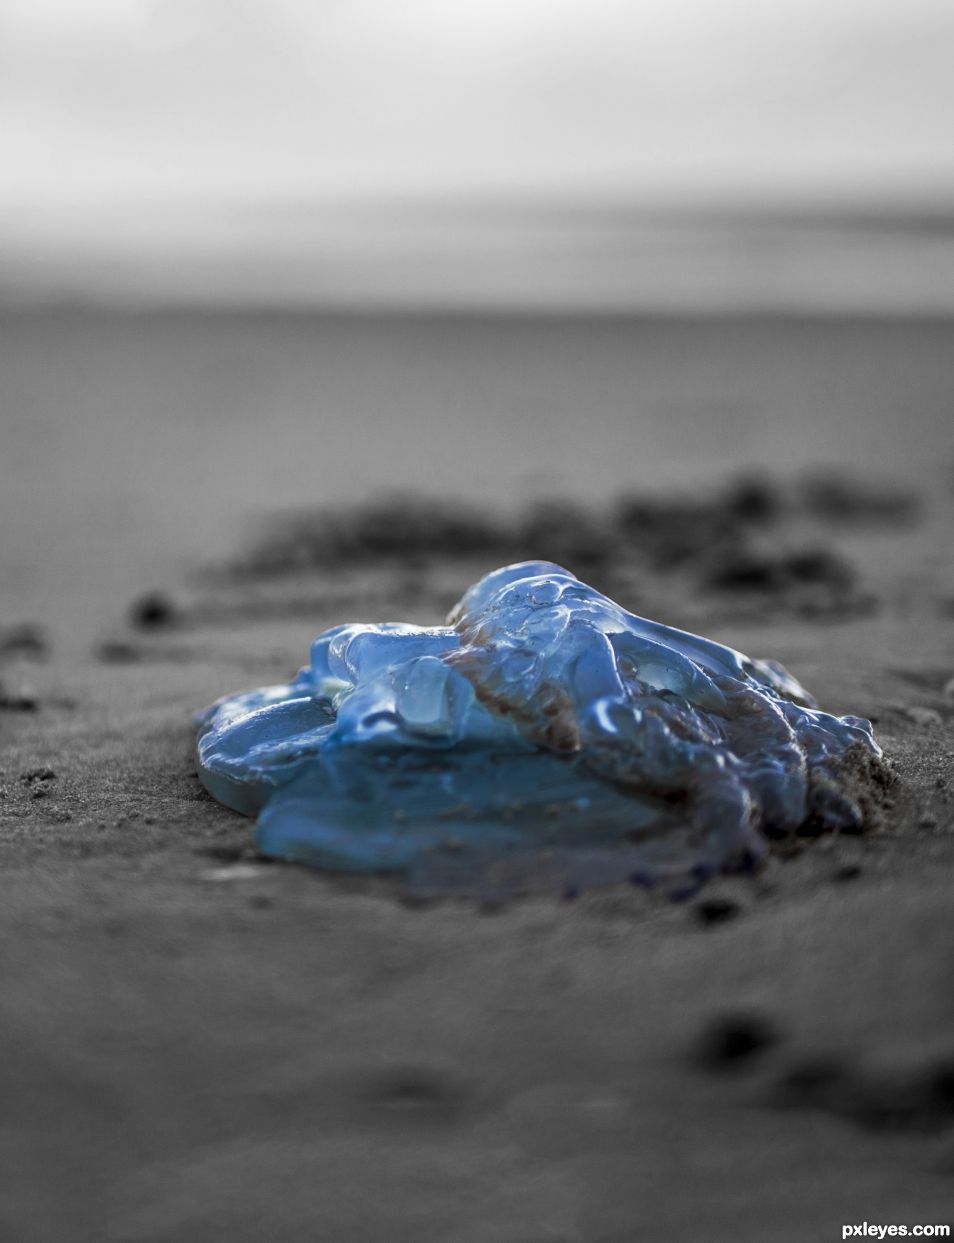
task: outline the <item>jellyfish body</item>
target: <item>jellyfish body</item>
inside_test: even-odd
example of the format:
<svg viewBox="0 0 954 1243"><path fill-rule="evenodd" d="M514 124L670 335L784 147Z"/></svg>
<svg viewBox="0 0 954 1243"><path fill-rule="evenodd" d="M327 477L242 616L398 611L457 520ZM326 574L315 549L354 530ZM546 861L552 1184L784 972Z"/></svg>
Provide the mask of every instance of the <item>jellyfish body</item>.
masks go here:
<svg viewBox="0 0 954 1243"><path fill-rule="evenodd" d="M859 828L863 813L838 778L845 755L852 747L880 756L868 721L822 713L808 693L779 664L750 660L730 648L631 614L557 565L531 561L494 571L469 589L441 628L396 624L338 626L317 636L309 664L289 683L223 698L197 716L199 776L213 796L238 811L258 815L257 844L263 853L339 871L398 872L419 885L497 881L520 888L546 879L572 888L627 879L678 888L717 871L756 864L767 851L767 838L794 831L810 817L827 829Z"/></svg>

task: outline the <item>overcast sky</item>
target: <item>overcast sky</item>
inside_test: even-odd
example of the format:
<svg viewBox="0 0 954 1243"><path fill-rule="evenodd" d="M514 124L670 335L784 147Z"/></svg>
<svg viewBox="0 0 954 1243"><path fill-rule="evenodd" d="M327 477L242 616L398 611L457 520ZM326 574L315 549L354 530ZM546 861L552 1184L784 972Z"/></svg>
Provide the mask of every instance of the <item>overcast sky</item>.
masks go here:
<svg viewBox="0 0 954 1243"><path fill-rule="evenodd" d="M7 201L51 204L157 192L175 199L197 196L489 190L605 187L665 194L686 190L839 193L876 185L887 195L954 185L954 3L941 0L369 0L0 0L3 124L0 139Z"/></svg>
<svg viewBox="0 0 954 1243"><path fill-rule="evenodd" d="M946 205L954 199L954 1L934 0L0 0L0 243L107 236L158 214L182 238L207 236L210 222L263 210L411 200L617 200L703 204L713 201Z"/></svg>

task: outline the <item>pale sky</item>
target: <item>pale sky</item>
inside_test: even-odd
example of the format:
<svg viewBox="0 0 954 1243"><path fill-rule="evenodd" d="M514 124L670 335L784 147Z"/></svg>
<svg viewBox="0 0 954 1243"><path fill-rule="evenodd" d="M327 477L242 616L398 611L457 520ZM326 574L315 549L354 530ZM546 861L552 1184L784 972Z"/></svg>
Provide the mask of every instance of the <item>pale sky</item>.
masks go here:
<svg viewBox="0 0 954 1243"><path fill-rule="evenodd" d="M371 193L608 187L662 194L686 191L838 193L878 186L887 195L954 186L954 5L948 0L412 0L0 0L0 146L6 203L80 202L150 193L174 199L202 196Z"/></svg>
<svg viewBox="0 0 954 1243"><path fill-rule="evenodd" d="M940 0L0 0L0 248L109 239L161 215L165 231L197 245L226 218L240 231L243 213L285 208L341 211L353 203L588 200L703 205L714 202L931 206L954 204L954 1Z"/></svg>

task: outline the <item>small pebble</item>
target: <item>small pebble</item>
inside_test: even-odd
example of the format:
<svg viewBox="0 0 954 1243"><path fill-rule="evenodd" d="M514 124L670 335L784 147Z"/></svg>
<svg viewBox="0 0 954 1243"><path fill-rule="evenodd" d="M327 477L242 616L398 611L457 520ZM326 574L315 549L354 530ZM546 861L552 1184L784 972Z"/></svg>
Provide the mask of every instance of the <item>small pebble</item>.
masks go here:
<svg viewBox="0 0 954 1243"><path fill-rule="evenodd" d="M710 1069L719 1069L740 1064L763 1052L778 1042L779 1036L773 1025L761 1016L750 1014L725 1015L714 1021L703 1035L699 1049L699 1060Z"/></svg>
<svg viewBox="0 0 954 1243"><path fill-rule="evenodd" d="M844 882L856 879L862 874L862 868L856 863L847 863L842 865L835 871L833 879L838 882Z"/></svg>
<svg viewBox="0 0 954 1243"><path fill-rule="evenodd" d="M693 912L698 921L705 926L723 923L733 919L739 915L741 909L738 903L731 899L725 898L710 898L697 903L693 908Z"/></svg>
<svg viewBox="0 0 954 1243"><path fill-rule="evenodd" d="M173 600L163 593L156 591L145 594L130 604L129 615L130 624L138 629L147 630L168 629L178 624L181 619L179 609Z"/></svg>

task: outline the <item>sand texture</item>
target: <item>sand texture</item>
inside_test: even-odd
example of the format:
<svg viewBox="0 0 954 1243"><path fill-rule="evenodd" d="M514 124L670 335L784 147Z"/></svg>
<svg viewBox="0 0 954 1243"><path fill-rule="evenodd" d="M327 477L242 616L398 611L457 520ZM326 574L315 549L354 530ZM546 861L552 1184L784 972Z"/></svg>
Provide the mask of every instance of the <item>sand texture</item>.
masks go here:
<svg viewBox="0 0 954 1243"><path fill-rule="evenodd" d="M954 477L954 326L944 323L420 323L82 318L4 318L0 700L0 1239L23 1240L341 1240L345 1243L622 1243L630 1240L839 1239L845 1222L951 1222L954 1167ZM718 878L684 903L628 887L499 903L409 897L394 880L332 877L257 857L250 822L211 801L195 777L189 714L223 693L287 678L321 628L348 620L435 622L478 574L523 554L556 558L640 613L784 663L831 711L869 716L897 778L860 836L791 836L757 875ZM394 419L418 445L418 458L397 455ZM427 441L442 408L460 431ZM464 507L408 498L463 496ZM391 413L375 440L370 411Z"/></svg>

